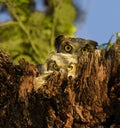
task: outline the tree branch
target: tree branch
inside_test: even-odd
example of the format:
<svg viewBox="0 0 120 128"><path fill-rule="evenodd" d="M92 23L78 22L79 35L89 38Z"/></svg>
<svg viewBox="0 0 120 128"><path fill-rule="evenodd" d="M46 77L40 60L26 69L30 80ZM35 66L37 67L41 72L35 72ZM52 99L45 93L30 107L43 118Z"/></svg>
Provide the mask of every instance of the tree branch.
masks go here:
<svg viewBox="0 0 120 128"><path fill-rule="evenodd" d="M39 87L39 89L35 90L34 89L36 85L36 78L38 78L38 72L35 66L27 62L23 59L19 61L19 65L14 65L10 57L6 52L0 51L0 127L10 128L14 126L15 127L46 128L57 128L55 127L64 128L78 128L89 127L94 128L107 127L111 127L115 128L120 122L120 88L120 40L119 37L115 44L111 47L109 51L105 50L96 50L95 53L92 53L81 56L78 63L77 72L78 77L75 80L71 77L67 78L65 73L54 72L50 75L45 84Z"/></svg>

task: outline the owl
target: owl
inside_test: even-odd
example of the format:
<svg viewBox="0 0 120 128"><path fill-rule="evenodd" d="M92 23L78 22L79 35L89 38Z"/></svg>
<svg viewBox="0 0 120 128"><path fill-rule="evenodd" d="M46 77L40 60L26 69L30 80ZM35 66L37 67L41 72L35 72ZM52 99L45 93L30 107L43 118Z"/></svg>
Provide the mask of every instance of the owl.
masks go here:
<svg viewBox="0 0 120 128"><path fill-rule="evenodd" d="M51 52L48 59L46 61L41 67L41 73L43 73L47 71L47 72L50 71L48 72L52 71L65 72L67 72L68 76L70 76L75 77L76 73L76 67L78 62L78 58L77 55L68 54L60 53Z"/></svg>
<svg viewBox="0 0 120 128"><path fill-rule="evenodd" d="M74 54L72 55L73 54L69 54L59 53L51 52L48 59L46 60L44 64L38 65L37 67L40 73L39 77L36 78L36 82L37 84L35 86L35 90L36 90L42 85L46 82L47 78L49 78L50 75L55 71L59 72L60 73L65 73L63 72L67 73L67 77L72 76L73 78L77 77L77 70L78 56Z"/></svg>
<svg viewBox="0 0 120 128"><path fill-rule="evenodd" d="M55 71L57 71L61 73L62 72L67 72L68 76L70 76L75 77L76 73L76 69L78 61L78 59L77 55L73 54L72 56L72 54L68 54L60 53L51 52L48 58L45 62L44 64L39 64L37 67L39 71L40 76L41 75L46 74L50 74L54 72Z"/></svg>
<svg viewBox="0 0 120 128"><path fill-rule="evenodd" d="M55 40L55 48L58 53L62 53L77 54L79 56L83 55L82 54L90 52L94 52L97 46L98 45L96 41L83 39L84 38L72 38L67 36L62 35L58 36Z"/></svg>

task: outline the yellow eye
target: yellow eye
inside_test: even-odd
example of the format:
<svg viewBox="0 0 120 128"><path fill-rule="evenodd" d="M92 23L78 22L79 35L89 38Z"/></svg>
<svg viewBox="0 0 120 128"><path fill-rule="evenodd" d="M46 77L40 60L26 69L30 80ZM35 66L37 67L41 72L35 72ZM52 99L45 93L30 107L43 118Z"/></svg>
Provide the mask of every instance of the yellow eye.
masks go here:
<svg viewBox="0 0 120 128"><path fill-rule="evenodd" d="M56 63L54 65L53 63L53 68L56 70L60 69L59 68Z"/></svg>
<svg viewBox="0 0 120 128"><path fill-rule="evenodd" d="M84 55L85 52L89 52L89 48L87 47L85 47L81 49L81 51Z"/></svg>
<svg viewBox="0 0 120 128"><path fill-rule="evenodd" d="M73 69L73 65L71 63L67 68L68 71L71 71Z"/></svg>
<svg viewBox="0 0 120 128"><path fill-rule="evenodd" d="M67 45L66 44L64 48L66 52L70 52L72 50L72 46L68 44Z"/></svg>

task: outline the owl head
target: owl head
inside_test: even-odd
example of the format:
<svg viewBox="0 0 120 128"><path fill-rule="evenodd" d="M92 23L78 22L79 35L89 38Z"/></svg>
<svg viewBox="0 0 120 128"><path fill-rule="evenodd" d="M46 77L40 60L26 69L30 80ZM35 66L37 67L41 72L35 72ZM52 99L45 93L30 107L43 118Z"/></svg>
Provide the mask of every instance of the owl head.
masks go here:
<svg viewBox="0 0 120 128"><path fill-rule="evenodd" d="M36 83L34 87L35 90L37 90L41 87L46 83L46 81L53 72L56 71L60 73L64 73L65 72L69 78L69 76L72 76L74 78L78 77L77 76L77 69L78 59L77 55L73 54L69 54L59 53L51 52L48 58L45 62L46 63L37 65L37 67L39 71L39 75L36 79Z"/></svg>
<svg viewBox="0 0 120 128"><path fill-rule="evenodd" d="M48 59L46 61L42 66L41 64L42 73L53 71L57 71L61 73L62 72L66 72L68 76L76 77L76 69L78 61L78 57L75 55L69 54L59 53L51 52Z"/></svg>
<svg viewBox="0 0 120 128"><path fill-rule="evenodd" d="M84 38L72 38L67 36L62 35L58 36L55 40L55 48L58 53L63 53L76 54L80 56L81 55L85 53L86 52L92 52L96 49L97 43L96 41L83 39Z"/></svg>

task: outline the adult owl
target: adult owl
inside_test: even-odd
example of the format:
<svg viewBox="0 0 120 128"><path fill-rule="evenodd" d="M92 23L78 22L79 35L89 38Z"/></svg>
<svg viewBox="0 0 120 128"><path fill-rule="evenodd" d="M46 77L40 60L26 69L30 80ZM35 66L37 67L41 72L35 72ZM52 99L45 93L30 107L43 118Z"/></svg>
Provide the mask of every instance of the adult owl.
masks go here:
<svg viewBox="0 0 120 128"><path fill-rule="evenodd" d="M55 40L55 48L58 53L62 53L77 54L79 56L80 56L85 53L88 52L92 52L96 49L97 45L98 45L96 41L83 39L84 38L74 38L62 35L58 36Z"/></svg>

